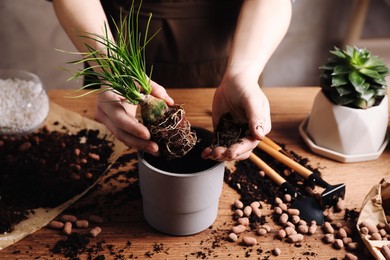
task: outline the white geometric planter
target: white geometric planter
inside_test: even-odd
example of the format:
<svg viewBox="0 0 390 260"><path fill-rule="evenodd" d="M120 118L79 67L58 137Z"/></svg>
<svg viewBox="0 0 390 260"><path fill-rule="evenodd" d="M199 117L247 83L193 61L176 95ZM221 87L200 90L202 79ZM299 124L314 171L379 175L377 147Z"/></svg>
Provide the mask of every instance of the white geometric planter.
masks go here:
<svg viewBox="0 0 390 260"><path fill-rule="evenodd" d="M185 157L194 155L200 157L200 153L203 148L197 149L198 143L193 150L183 158L172 161L172 164L182 164L187 166L189 170L197 168L196 172L186 173L177 173L164 170L158 169L159 159L143 153L139 153L139 178L143 204L143 210L145 219L151 226L160 231L167 234L181 236L195 234L204 230L214 223L218 213L219 199L222 191L224 171L225 170L224 163L214 161L199 159L197 162L189 161ZM211 133L205 130L198 128L194 128L201 141L205 141L211 144ZM166 161L161 163L166 165Z"/></svg>
<svg viewBox="0 0 390 260"><path fill-rule="evenodd" d="M303 122L300 128L301 134L305 141L313 151L327 157L344 162L351 162L371 160L378 158L383 151L388 141L387 131L388 125L388 97L385 96L380 105L366 109L356 109L334 104L320 91L316 96L309 118Z"/></svg>

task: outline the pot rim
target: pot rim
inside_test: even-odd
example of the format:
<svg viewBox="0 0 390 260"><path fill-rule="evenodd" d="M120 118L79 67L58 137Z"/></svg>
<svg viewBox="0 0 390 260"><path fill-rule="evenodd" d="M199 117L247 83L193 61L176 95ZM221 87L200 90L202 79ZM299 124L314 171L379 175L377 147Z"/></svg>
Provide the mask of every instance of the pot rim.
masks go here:
<svg viewBox="0 0 390 260"><path fill-rule="evenodd" d="M145 160L144 157L145 152L141 151L138 151L138 159L145 165L154 171L164 175L178 177L184 178L188 178L196 176L200 176L208 173L208 172L213 170L218 167L222 164L224 164L224 162L221 162L215 161L215 165L204 170L198 172L188 173L177 173L165 171L155 167Z"/></svg>

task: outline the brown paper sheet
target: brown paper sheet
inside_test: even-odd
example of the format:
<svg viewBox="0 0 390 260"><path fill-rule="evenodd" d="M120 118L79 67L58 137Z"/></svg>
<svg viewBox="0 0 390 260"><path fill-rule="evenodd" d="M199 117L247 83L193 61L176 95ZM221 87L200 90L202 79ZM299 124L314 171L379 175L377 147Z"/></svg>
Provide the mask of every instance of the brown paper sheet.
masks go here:
<svg viewBox="0 0 390 260"><path fill-rule="evenodd" d="M386 177L381 180L378 184L373 186L369 193L367 195L362 205L362 208L358 219L357 226L358 230L360 230L359 226L363 221L367 221L367 222L376 226L379 223L387 223L385 209L390 210L390 177ZM382 241L370 240L368 236L361 233L359 233L364 243L373 256L377 259L385 259L385 257L381 254L380 249L383 245L390 245L390 241Z"/></svg>
<svg viewBox="0 0 390 260"><path fill-rule="evenodd" d="M92 129L100 131L99 137L107 136L105 137L114 144L113 151L109 159L109 165L105 172L107 172L113 163L114 163L127 147L121 142L116 139L108 130L105 126L93 120L84 117L77 113L68 110L52 102L50 105L50 111L45 123L49 128L50 130L65 131L61 128L65 126L70 133L76 133L82 129ZM5 248L19 241L25 237L41 229L84 195L97 183L98 183L101 178L98 179L98 180L84 191L62 204L54 208L42 208L34 209L35 213L30 215L27 219L21 222L14 227L14 231L10 233L0 235L0 250ZM56 126L53 123L57 121L61 123Z"/></svg>

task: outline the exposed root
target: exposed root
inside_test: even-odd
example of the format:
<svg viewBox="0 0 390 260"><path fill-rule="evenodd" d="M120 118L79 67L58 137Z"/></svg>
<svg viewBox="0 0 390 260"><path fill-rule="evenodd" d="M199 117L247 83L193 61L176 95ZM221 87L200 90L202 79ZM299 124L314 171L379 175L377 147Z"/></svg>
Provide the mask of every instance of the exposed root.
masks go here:
<svg viewBox="0 0 390 260"><path fill-rule="evenodd" d="M196 133L193 131L191 131L191 126L189 122L185 117L185 113L184 109L179 106L174 106L166 113L167 117L165 117L160 121L155 124L148 126L151 133L152 140L156 141L159 146L162 156L165 156L168 160L176 158L181 158L186 154L196 145L197 139Z"/></svg>

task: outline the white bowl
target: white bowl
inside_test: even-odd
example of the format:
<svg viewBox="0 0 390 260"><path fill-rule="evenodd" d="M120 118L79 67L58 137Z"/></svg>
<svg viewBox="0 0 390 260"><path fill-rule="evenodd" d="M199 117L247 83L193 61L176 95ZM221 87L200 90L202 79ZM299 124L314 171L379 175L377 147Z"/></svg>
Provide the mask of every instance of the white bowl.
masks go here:
<svg viewBox="0 0 390 260"><path fill-rule="evenodd" d="M19 134L27 134L37 129L43 124L49 113L49 98L38 76L30 72L18 70L0 70L0 134L10 135Z"/></svg>

